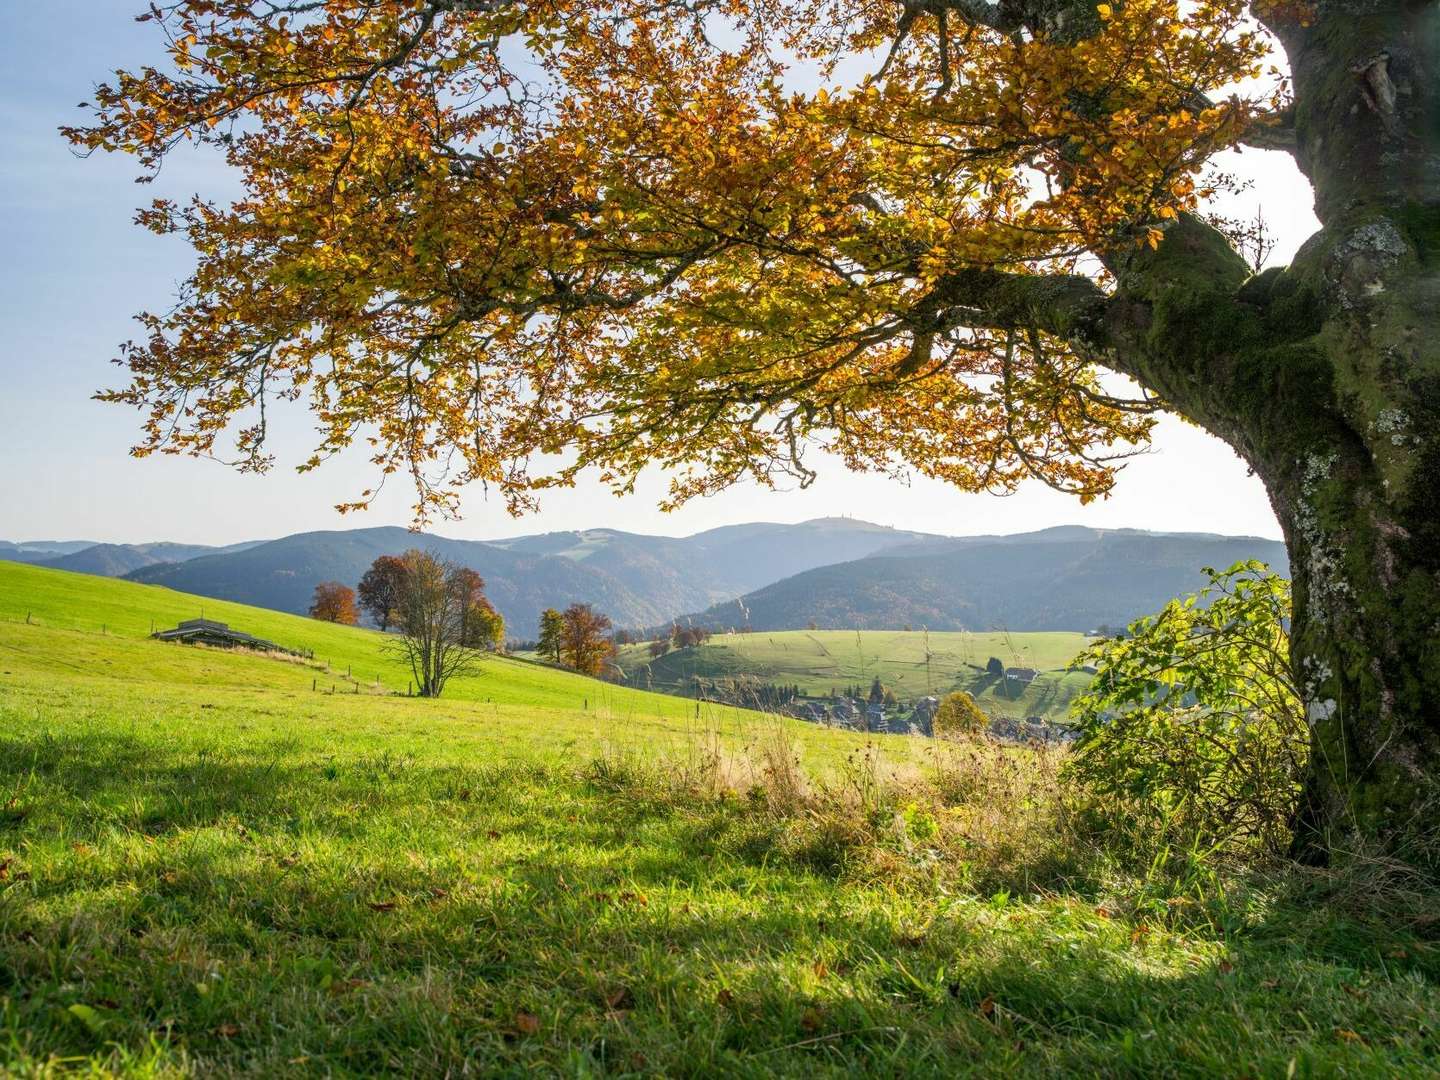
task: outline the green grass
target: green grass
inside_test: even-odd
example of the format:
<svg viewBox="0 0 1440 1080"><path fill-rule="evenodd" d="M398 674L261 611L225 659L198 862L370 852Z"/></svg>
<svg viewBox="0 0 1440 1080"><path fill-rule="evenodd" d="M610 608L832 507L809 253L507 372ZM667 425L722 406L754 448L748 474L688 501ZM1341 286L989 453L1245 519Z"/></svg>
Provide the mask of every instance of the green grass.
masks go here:
<svg viewBox="0 0 1440 1080"><path fill-rule="evenodd" d="M628 646L620 651L619 662L632 685L683 692L694 678L729 680L745 679L798 686L805 695L824 696L854 684L866 689L877 676L904 701L961 689L971 692L991 715L1021 718L1039 716L1056 721L1065 719L1071 698L1088 684L1088 676L1065 671L1086 644L1084 634L1060 632L1001 633L878 631L788 631L718 635L701 647L673 651L653 661L645 645ZM1028 686L989 676L986 665L991 656L999 658L1006 667L1032 667L1042 674Z"/></svg>
<svg viewBox="0 0 1440 1080"><path fill-rule="evenodd" d="M1203 880L1185 893L1149 891L1144 875L1086 860L1043 814L1046 759L998 748L977 753L970 770L920 777L924 741L888 739L879 753L851 735L729 711L694 718L694 703L617 690L582 707L590 682L531 665L498 660L443 701L311 691L312 668L283 661L148 642L149 617L186 615L197 601L158 590L0 563L0 616L0 668L0 1075L415 1075L1420 1076L1440 1072L1440 970L1433 919L1372 919L1361 906L1308 901L1290 876L1220 892ZM206 614L355 667L379 663L377 635L206 601ZM790 754L798 752L815 794L781 798ZM699 781L717 743L735 784ZM907 786L880 790L876 776L892 767Z"/></svg>

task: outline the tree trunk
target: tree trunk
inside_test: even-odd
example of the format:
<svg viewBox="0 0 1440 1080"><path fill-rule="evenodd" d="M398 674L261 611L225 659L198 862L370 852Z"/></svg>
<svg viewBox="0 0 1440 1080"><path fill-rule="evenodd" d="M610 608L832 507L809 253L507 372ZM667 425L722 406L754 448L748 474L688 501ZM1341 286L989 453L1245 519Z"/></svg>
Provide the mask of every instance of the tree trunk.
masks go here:
<svg viewBox="0 0 1440 1080"><path fill-rule="evenodd" d="M1425 862L1438 860L1440 763L1440 103L1440 3L1409 0L1322 0L1311 25L1277 25L1290 57L1296 97L1297 159L1313 183L1323 231L1304 247L1291 268L1253 280L1239 294L1257 310L1269 340L1256 383L1221 382L1227 392L1243 399L1218 425L1264 478L1287 539L1294 587L1293 658L1313 731L1313 757L1298 819L1297 852L1312 861L1363 846Z"/></svg>

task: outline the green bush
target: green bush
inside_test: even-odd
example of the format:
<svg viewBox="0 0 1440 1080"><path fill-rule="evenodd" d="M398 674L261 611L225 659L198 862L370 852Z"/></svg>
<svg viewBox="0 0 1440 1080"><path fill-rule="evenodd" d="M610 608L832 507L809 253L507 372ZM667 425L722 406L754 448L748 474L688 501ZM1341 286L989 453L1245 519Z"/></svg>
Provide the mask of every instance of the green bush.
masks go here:
<svg viewBox="0 0 1440 1080"><path fill-rule="evenodd" d="M1062 777L1086 792L1086 810L1150 850L1285 850L1308 749L1308 731L1288 658L1289 583L1251 561L1218 573L1207 568L1210 584L1196 594L1172 602L1156 615L1133 622L1125 638L1099 642L1075 660L1075 665L1093 665L1099 672L1088 692L1074 699L1071 716L1080 736Z"/></svg>

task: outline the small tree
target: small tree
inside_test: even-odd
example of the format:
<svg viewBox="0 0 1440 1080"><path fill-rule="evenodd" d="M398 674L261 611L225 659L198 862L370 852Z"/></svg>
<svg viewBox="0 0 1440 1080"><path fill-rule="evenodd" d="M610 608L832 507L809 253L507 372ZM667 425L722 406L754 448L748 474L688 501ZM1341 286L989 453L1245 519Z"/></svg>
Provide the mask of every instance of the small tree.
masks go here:
<svg viewBox="0 0 1440 1080"><path fill-rule="evenodd" d="M885 689L880 679L877 675L873 680L869 691L868 698L870 704L874 705L884 703Z"/></svg>
<svg viewBox="0 0 1440 1080"><path fill-rule="evenodd" d="M557 664L561 661L562 644L565 625L564 617L560 611L550 607L540 615L540 628L537 652L543 657Z"/></svg>
<svg viewBox="0 0 1440 1080"><path fill-rule="evenodd" d="M1288 623L1291 611L1289 582L1268 573L1265 565L1250 561L1210 575L1210 586L1130 625L1129 636L1096 643L1073 663L1099 668L1090 690L1072 702L1072 717L1081 734L1064 774L1098 796L1095 809L1118 826L1144 823L1132 832L1149 843L1214 846L1256 843L1279 854L1288 844L1307 759L1310 733L1289 663Z"/></svg>
<svg viewBox="0 0 1440 1080"><path fill-rule="evenodd" d="M354 591L340 582L328 581L316 585L309 615L315 619L348 625L357 624L359 615Z"/></svg>
<svg viewBox="0 0 1440 1080"><path fill-rule="evenodd" d="M360 607L371 617L382 632L387 631L394 622L394 613L398 603L405 576L405 566L401 558L391 555L384 555L376 559L362 577L358 585L358 599Z"/></svg>
<svg viewBox="0 0 1440 1080"><path fill-rule="evenodd" d="M601 675L614 651L614 643L606 636L611 626L611 620L588 604L574 603L564 612L561 639L561 656L565 664L580 673L595 676Z"/></svg>
<svg viewBox="0 0 1440 1080"><path fill-rule="evenodd" d="M660 638L650 643L648 647L649 654L652 659L659 659L669 652L671 647L669 638Z"/></svg>
<svg viewBox="0 0 1440 1080"><path fill-rule="evenodd" d="M405 573L395 614L401 637L392 647L408 662L422 697L439 697L451 678L474 670L480 658L480 648L468 642L467 632L479 600L483 600L483 580L474 572L429 553L412 549L402 557Z"/></svg>
<svg viewBox="0 0 1440 1080"><path fill-rule="evenodd" d="M494 651L502 649L505 639L505 619L482 594L470 606L465 625L465 644L470 647Z"/></svg>
<svg viewBox="0 0 1440 1080"><path fill-rule="evenodd" d="M962 734L971 734L984 730L990 720L969 692L957 691L949 694L941 700L934 716L934 731L937 736L952 736Z"/></svg>
<svg viewBox="0 0 1440 1080"><path fill-rule="evenodd" d="M1001 677L1005 676L1005 664L997 657L991 656L987 662L986 669L987 673L994 676Z"/></svg>

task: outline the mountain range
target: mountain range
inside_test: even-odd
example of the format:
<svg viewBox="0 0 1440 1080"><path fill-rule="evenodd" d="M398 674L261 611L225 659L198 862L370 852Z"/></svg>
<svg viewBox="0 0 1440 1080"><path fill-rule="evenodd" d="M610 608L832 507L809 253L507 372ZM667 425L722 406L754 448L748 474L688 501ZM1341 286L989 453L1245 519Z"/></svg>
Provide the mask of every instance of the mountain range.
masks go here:
<svg viewBox="0 0 1440 1080"><path fill-rule="evenodd" d="M1261 558L1284 570L1284 546L1264 539L1063 527L1028 534L955 538L900 530L848 518L825 518L797 524L755 523L722 527L684 538L649 536L604 528L488 541L460 540L390 527L307 533L222 547L160 543L129 545L76 541L0 542L0 558L117 577L284 611L305 612L317 583L331 579L354 585L376 557L421 546L480 572L514 639L532 638L540 610L584 600L610 615L617 627L657 628L677 619L717 627L748 626L758 629L928 626L933 629L1089 629L1100 623L1121 623L1199 585L1203 565L1226 566L1241 558Z"/></svg>
<svg viewBox="0 0 1440 1080"><path fill-rule="evenodd" d="M863 559L811 569L679 620L718 629L747 626L754 630L785 630L813 625L821 629L897 629L922 626L934 630L1065 630L1085 632L1102 625L1122 626L1139 615L1156 611L1169 599L1201 588L1204 567L1225 568L1245 559L1266 562L1278 573L1289 574L1284 544L1262 538L1095 529L1067 526L1026 534L934 540L898 546Z"/></svg>

